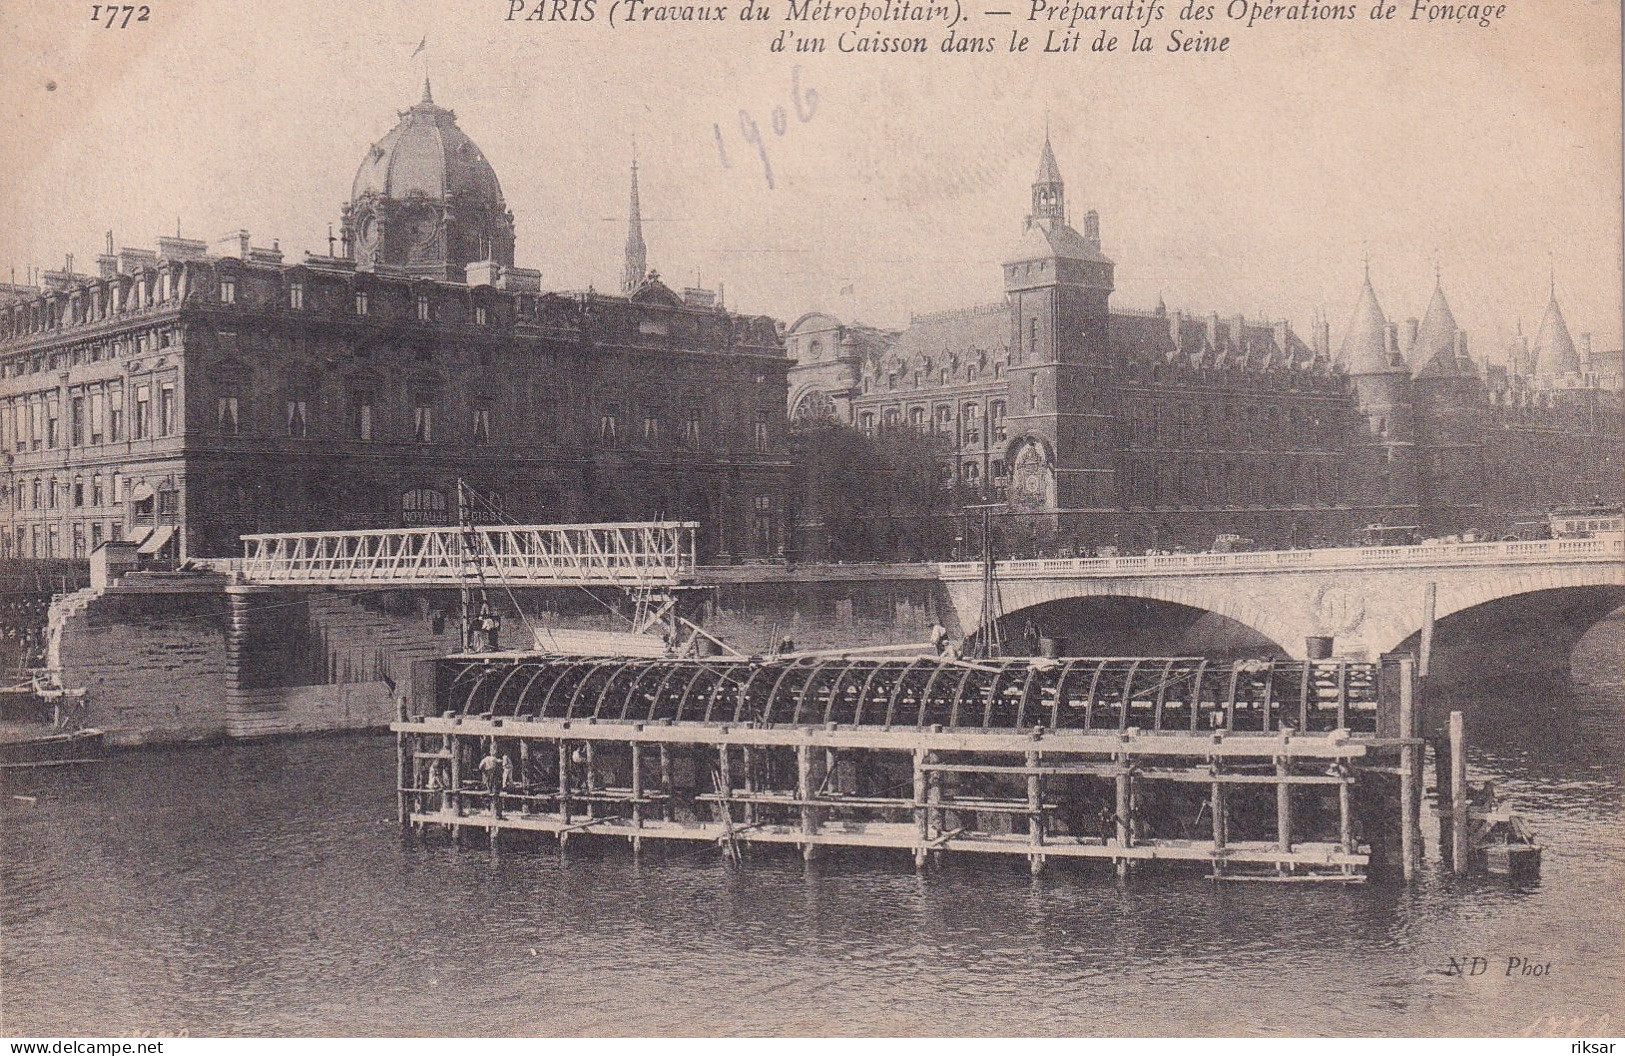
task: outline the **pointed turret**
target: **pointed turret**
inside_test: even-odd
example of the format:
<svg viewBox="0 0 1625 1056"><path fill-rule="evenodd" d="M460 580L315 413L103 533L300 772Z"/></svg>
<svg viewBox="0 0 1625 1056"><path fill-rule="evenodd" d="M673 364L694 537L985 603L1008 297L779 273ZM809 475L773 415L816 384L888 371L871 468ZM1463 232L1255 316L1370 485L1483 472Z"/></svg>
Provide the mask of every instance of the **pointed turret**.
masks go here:
<svg viewBox="0 0 1625 1056"><path fill-rule="evenodd" d="M419 105L426 106L434 106L429 77L426 74L424 79L423 94Z"/></svg>
<svg viewBox="0 0 1625 1056"><path fill-rule="evenodd" d="M623 293L629 295L642 285L648 273L646 246L642 235L638 179L638 165L634 154L631 169L631 181L629 211L629 225L625 251L625 261L622 284Z"/></svg>
<svg viewBox="0 0 1625 1056"><path fill-rule="evenodd" d="M1032 186L1032 217L1065 222L1064 184L1047 131L1039 167Z"/></svg>
<svg viewBox="0 0 1625 1056"><path fill-rule="evenodd" d="M1389 354L1389 331L1388 324L1376 297L1367 267L1364 285L1339 354L1337 365L1350 375L1390 373L1399 368L1393 366Z"/></svg>
<svg viewBox="0 0 1625 1056"><path fill-rule="evenodd" d="M1550 293L1547 307L1532 348L1533 374L1551 376L1579 373L1581 367L1578 353L1555 296L1555 280Z"/></svg>
<svg viewBox="0 0 1625 1056"><path fill-rule="evenodd" d="M1418 331L1416 340L1409 351L1409 361L1415 377L1453 376L1463 372L1457 355L1458 335L1459 329L1442 290L1442 282L1436 279L1435 292Z"/></svg>

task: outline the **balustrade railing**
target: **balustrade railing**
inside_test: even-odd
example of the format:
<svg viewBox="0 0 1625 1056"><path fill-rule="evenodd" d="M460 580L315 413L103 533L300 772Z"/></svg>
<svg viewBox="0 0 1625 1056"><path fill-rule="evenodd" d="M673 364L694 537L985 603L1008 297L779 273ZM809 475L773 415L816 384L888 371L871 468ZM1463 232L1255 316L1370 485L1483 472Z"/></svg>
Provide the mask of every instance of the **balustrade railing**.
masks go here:
<svg viewBox="0 0 1625 1056"><path fill-rule="evenodd" d="M1362 568L1512 565L1583 561L1625 561L1625 535L1615 534L1590 538L1531 541L1224 553L1168 554L1098 558L1013 560L997 562L997 572L1003 578L1099 577L1174 574L1218 574L1281 570L1329 570ZM981 577L981 562L950 562L937 565L942 579L968 579Z"/></svg>

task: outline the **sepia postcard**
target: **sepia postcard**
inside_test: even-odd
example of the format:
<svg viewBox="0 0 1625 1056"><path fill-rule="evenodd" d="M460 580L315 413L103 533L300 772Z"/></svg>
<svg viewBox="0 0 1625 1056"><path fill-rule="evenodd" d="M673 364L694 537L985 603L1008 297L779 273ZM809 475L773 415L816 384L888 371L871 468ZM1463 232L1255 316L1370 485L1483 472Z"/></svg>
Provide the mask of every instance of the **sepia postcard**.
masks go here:
<svg viewBox="0 0 1625 1056"><path fill-rule="evenodd" d="M1542 1038L1541 1051L1610 1052L1625 1016L1625 412L1620 5L1612 0L286 0L272 4L12 0L0 22L0 1020L13 1052L156 1052L84 1040L318 1038Z"/></svg>

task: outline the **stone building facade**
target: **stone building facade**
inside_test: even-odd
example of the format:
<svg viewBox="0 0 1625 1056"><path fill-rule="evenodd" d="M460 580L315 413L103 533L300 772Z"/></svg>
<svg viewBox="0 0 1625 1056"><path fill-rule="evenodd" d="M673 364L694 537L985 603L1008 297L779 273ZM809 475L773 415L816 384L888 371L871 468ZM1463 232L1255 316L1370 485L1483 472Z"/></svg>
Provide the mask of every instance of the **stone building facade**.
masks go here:
<svg viewBox="0 0 1625 1056"><path fill-rule="evenodd" d="M425 87L424 97L362 158L342 220L343 245L292 264L238 232L218 242L162 237L156 250L114 250L111 236L96 273L53 272L0 298L0 446L5 454L0 556L80 557L106 539L140 538L144 552L178 558L239 553L238 535L258 531L346 529L452 523L456 515L455 483L461 478L512 520L526 523L665 518L699 519L708 557L769 556L783 552L789 467L785 416L787 359L773 320L724 312L699 290L678 295L648 271L623 295L543 292L539 272L514 267L513 223L492 166Z"/></svg>
<svg viewBox="0 0 1625 1056"><path fill-rule="evenodd" d="M1591 355L1589 337L1574 346L1554 294L1536 341L1502 365L1473 357L1439 287L1424 318L1401 329L1384 316L1369 278L1340 350L1334 355L1328 322L1318 318L1305 339L1284 321L1112 307L1114 264L1102 251L1099 216L1085 212L1081 232L1071 227L1061 172L1046 139L1022 236L1003 266L1003 299L989 305L913 318L901 332L886 332L810 312L787 330L792 418L831 417L866 432L909 429L948 436L954 455L944 474L1009 504L1009 512L1077 547L1206 548L1225 534L1279 547L1344 544L1370 525L1413 526L1418 537L1459 533L1508 534L1553 503L1621 498L1623 409L1615 354Z"/></svg>

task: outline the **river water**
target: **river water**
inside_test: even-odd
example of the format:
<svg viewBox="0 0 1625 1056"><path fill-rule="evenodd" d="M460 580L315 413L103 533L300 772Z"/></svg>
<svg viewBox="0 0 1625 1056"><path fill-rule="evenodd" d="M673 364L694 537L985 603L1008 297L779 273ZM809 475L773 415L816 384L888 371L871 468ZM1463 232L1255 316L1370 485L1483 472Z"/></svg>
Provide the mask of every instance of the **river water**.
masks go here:
<svg viewBox="0 0 1625 1056"><path fill-rule="evenodd" d="M1453 884L1437 864L1436 828L1428 818L1428 870L1417 887L1214 884L1197 876L1130 879L1058 870L1032 880L1021 865L978 862L917 876L904 856L863 861L757 858L731 869L709 852L633 859L623 846L503 854L402 845L394 818L392 740L372 735L129 753L96 770L32 779L0 808L0 1035L338 1035L947 1034L1218 1035L1619 1033L1625 1007L1625 621L1613 620L1586 639L1576 665L1587 681L1548 697L1506 691L1469 704L1472 780L1493 778L1548 844L1540 883L1520 891L1493 879ZM1450 958L1485 958L1480 974L1450 974ZM1512 957L1546 967L1540 976L1506 971Z"/></svg>

